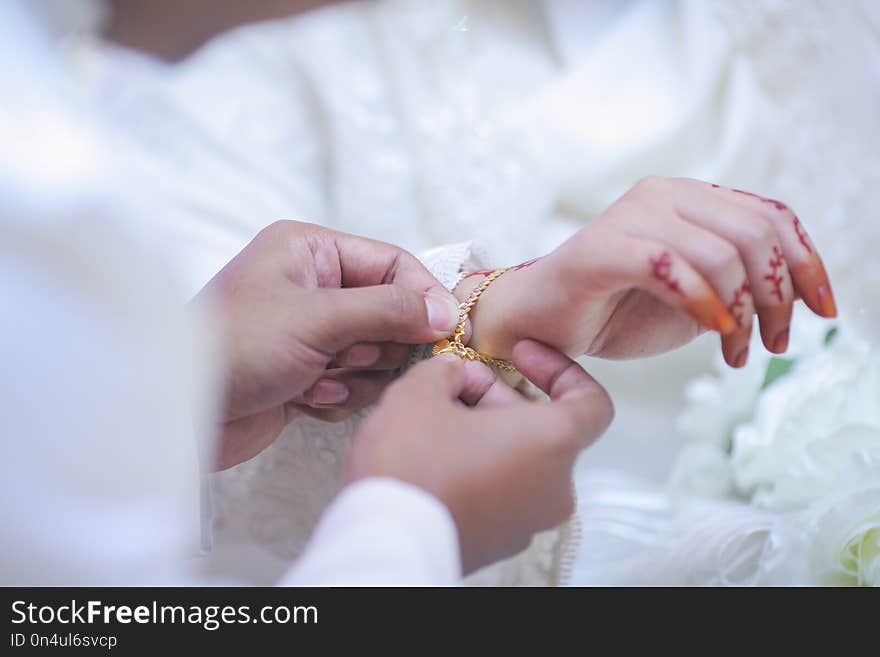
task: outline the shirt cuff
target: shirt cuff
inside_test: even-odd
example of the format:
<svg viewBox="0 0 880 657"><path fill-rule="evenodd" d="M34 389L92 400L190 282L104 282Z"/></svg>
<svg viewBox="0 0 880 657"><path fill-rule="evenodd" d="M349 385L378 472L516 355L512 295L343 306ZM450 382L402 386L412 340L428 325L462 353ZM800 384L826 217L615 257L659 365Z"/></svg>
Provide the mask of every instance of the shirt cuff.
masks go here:
<svg viewBox="0 0 880 657"><path fill-rule="evenodd" d="M296 586L442 586L456 584L461 576L461 569L457 531L449 511L436 497L417 487L391 478L370 478L355 483L345 488L324 513L302 557L282 580L281 585Z"/></svg>

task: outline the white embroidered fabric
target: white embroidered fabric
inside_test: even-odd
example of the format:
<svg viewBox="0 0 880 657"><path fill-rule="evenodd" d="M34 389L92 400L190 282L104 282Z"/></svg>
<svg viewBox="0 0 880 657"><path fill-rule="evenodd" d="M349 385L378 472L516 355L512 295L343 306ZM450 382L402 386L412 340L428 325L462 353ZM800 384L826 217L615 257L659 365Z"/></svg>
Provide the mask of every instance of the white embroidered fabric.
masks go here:
<svg viewBox="0 0 880 657"><path fill-rule="evenodd" d="M512 264L548 252L644 175L690 176L744 188L790 201L824 253L845 323L876 343L880 262L875 253L880 223L872 220L880 203L880 132L875 129L880 110L880 19L876 2L823 0L613 1L389 0L375 3L346 3L288 21L243 28L216 40L174 68L104 45L72 48L72 61L121 120L139 127L135 135L176 204L169 225L193 291L224 265L269 218L298 218L403 245L415 253L464 238L481 245L493 264ZM337 426L308 421L261 458L223 479L216 562L237 551L248 555L251 579L266 583L298 549L337 482L311 480L310 470L337 472L340 452L354 428L355 418ZM595 464L612 464L659 481L667 475L679 443L673 422L688 378L709 368L711 350L703 343L651 362L589 364L611 393L618 409L615 427L586 455L579 484L586 530L598 515L633 519L640 532L665 522L662 532L672 536L674 528L643 495L617 496L613 505L603 506L602 487L657 485L588 477ZM547 549L541 557L502 566L481 582L552 582L561 554ZM679 560L665 581L729 583L750 580L719 571L713 557ZM632 581L611 549L598 562L583 550L573 580L579 583L606 581L595 573L619 571L618 582ZM435 256L437 274L454 278L462 253ZM602 538L593 530L583 549ZM744 524L731 515L731 531ZM638 546L638 531L625 534Z"/></svg>

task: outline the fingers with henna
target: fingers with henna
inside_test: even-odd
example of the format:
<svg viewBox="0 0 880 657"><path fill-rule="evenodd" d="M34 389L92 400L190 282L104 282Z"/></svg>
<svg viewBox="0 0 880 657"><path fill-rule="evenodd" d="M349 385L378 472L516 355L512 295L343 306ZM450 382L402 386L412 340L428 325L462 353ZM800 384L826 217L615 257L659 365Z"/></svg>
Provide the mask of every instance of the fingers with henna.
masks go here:
<svg viewBox="0 0 880 657"><path fill-rule="evenodd" d="M641 288L651 293L670 306L678 308L689 315L703 327L726 335L737 331L736 320L713 287L680 252L662 242L629 236L609 235L603 244L602 252L597 254L597 265L615 279L621 291L635 287ZM625 258L619 257L621 253L626 254Z"/></svg>
<svg viewBox="0 0 880 657"><path fill-rule="evenodd" d="M745 190L727 188L710 184L710 189L740 207L749 209L763 217L770 225L775 233L784 258L790 271L795 292L813 312L822 317L832 318L837 316L837 307L825 266L817 248L809 236L803 222L790 206L779 200L764 197Z"/></svg>
<svg viewBox="0 0 880 657"><path fill-rule="evenodd" d="M741 368L747 360L755 308L751 291L754 284L754 271L750 276L741 253L735 245L716 232L678 217L673 217L663 224L648 224L641 229L644 235L671 248L675 244L679 254L711 285L716 295L725 302L728 311L735 321L735 330L722 335L722 350L727 364Z"/></svg>

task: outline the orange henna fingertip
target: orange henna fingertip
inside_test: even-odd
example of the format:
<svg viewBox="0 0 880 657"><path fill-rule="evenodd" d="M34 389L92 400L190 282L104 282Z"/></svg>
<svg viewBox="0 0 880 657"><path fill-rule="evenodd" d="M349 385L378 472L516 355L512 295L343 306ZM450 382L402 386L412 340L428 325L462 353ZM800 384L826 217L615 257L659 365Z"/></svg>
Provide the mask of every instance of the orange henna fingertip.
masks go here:
<svg viewBox="0 0 880 657"><path fill-rule="evenodd" d="M836 318L838 313L834 297L828 285L822 284L818 286L816 291L819 303L823 316L827 318Z"/></svg>
<svg viewBox="0 0 880 657"><path fill-rule="evenodd" d="M838 311L827 273L822 262L817 256L809 260L790 266L790 270L797 283L801 297L808 307L816 314L822 317L831 319L837 317Z"/></svg>
<svg viewBox="0 0 880 657"><path fill-rule="evenodd" d="M737 330L738 326L736 319L725 307L721 309L716 310L714 317L715 328L723 335L730 334Z"/></svg>
<svg viewBox="0 0 880 657"><path fill-rule="evenodd" d="M790 327L787 327L778 333L774 340L771 351L776 354L783 353L787 350L789 342Z"/></svg>
<svg viewBox="0 0 880 657"><path fill-rule="evenodd" d="M736 319L722 302L714 294L708 293L696 299L691 298L685 304L685 310L695 318L707 329L716 331L723 335L727 335L738 330Z"/></svg>

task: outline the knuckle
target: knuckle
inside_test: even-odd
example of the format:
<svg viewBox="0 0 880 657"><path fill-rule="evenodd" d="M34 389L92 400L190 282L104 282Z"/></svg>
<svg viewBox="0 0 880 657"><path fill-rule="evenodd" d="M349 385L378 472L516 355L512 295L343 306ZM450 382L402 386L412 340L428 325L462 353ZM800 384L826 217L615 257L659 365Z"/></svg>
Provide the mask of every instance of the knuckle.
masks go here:
<svg viewBox="0 0 880 657"><path fill-rule="evenodd" d="M641 192L652 193L666 189L670 181L668 179L654 175L640 178L633 187L633 189Z"/></svg>
<svg viewBox="0 0 880 657"><path fill-rule="evenodd" d="M403 248L389 243L383 243L389 251L393 252L395 261L394 262L395 270L405 266L410 267L423 268L423 265L415 255Z"/></svg>
<svg viewBox="0 0 880 657"><path fill-rule="evenodd" d="M793 217L797 215L792 208L787 204L781 201L773 199L767 199L766 203L777 216L788 217Z"/></svg>
<svg viewBox="0 0 880 657"><path fill-rule="evenodd" d="M734 246L727 242L721 241L717 246L715 250L714 258L717 267L723 270L728 270L740 267L741 263L740 255L738 251Z"/></svg>
<svg viewBox="0 0 880 657"><path fill-rule="evenodd" d="M267 226L260 231L254 241L263 243L267 245L272 249L274 253L283 254L289 252L296 247L296 243L302 240L302 232L301 225L297 222L290 220L278 220Z"/></svg>
<svg viewBox="0 0 880 657"><path fill-rule="evenodd" d="M297 234L300 230L301 224L295 221L286 219L282 219L271 223L260 231L260 235L272 238L288 238L293 235Z"/></svg>
<svg viewBox="0 0 880 657"><path fill-rule="evenodd" d="M755 221L748 221L742 222L740 228L741 238L745 246L752 249L759 248L775 240L775 232L769 222L763 219Z"/></svg>
<svg viewBox="0 0 880 657"><path fill-rule="evenodd" d="M280 219L262 229L258 235L259 238L271 241L283 247L287 250L294 249L304 242L313 252L317 245L325 239L329 232L324 227L309 223L290 219Z"/></svg>

